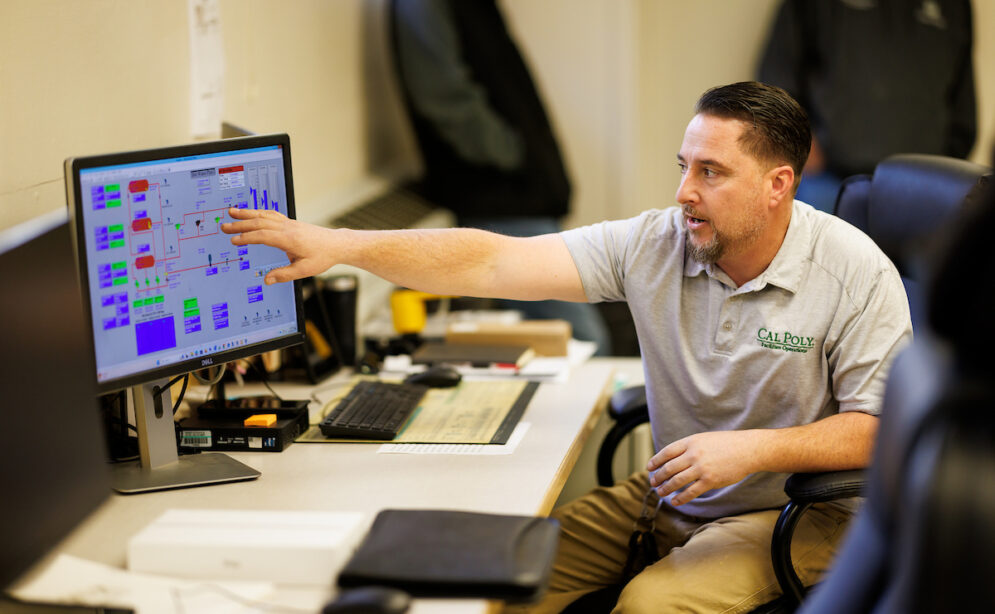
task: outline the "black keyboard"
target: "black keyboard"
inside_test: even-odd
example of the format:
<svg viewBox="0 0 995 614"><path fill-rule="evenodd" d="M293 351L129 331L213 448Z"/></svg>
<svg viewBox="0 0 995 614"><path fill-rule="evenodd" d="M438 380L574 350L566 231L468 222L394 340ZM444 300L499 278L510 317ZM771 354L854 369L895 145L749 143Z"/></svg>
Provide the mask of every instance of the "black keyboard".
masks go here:
<svg viewBox="0 0 995 614"><path fill-rule="evenodd" d="M391 383L373 380L362 380L333 408L319 425L322 432L326 437L382 440L392 440L402 428L429 388L423 385L407 383Z"/></svg>

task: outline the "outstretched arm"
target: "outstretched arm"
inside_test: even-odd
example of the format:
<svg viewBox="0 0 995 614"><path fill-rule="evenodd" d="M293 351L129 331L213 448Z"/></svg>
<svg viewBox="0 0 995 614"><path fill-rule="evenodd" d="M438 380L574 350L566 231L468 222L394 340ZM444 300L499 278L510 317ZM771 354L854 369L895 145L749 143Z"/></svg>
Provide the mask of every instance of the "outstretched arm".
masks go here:
<svg viewBox="0 0 995 614"><path fill-rule="evenodd" d="M286 251L291 265L267 273L265 281L268 285L318 274L336 264L345 264L364 269L398 285L433 293L529 300L555 299L584 303L586 298L578 271L562 238L557 233L524 238L509 237L474 229L456 229L373 231L323 228L290 219L274 211L232 209L228 211L235 222L222 224L223 232L234 235L231 242L236 245L265 244Z"/></svg>

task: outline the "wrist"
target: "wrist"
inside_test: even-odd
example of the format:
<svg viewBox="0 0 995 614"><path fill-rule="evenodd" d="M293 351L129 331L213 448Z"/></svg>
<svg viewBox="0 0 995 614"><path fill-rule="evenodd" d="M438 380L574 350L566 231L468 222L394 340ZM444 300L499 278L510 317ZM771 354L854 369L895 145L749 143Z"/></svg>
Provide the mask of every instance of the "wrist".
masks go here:
<svg viewBox="0 0 995 614"><path fill-rule="evenodd" d="M750 474L761 472L777 471L775 460L778 441L776 429L752 429L745 432L749 438L750 453L746 455L747 469Z"/></svg>

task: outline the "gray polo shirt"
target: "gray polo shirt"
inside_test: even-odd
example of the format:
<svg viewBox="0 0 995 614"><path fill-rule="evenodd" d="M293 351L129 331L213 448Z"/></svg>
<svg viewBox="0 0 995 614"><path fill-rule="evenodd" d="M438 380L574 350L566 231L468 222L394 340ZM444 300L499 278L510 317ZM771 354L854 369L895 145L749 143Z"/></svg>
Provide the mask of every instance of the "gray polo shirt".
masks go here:
<svg viewBox="0 0 995 614"><path fill-rule="evenodd" d="M562 233L590 301L628 301L640 342L655 449L696 432L787 427L810 423L838 412L858 411L876 415L880 411L888 369L897 352L912 338L907 298L895 267L867 235L841 220L795 200L786 238L767 271L738 288L720 268L685 259L685 228L679 207L647 211L632 219L600 223ZM710 518L782 506L787 500L782 488L787 475L761 472L728 487L713 490L680 507L684 513Z"/></svg>

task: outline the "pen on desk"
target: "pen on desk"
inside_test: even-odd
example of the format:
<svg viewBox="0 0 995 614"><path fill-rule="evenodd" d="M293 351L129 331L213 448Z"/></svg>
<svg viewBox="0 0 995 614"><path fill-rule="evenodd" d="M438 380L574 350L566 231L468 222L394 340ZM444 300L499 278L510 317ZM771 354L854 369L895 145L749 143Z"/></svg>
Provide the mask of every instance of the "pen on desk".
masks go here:
<svg viewBox="0 0 995 614"><path fill-rule="evenodd" d="M520 368L515 363L492 363L487 367L487 372L494 374L509 376L515 376L519 374Z"/></svg>

